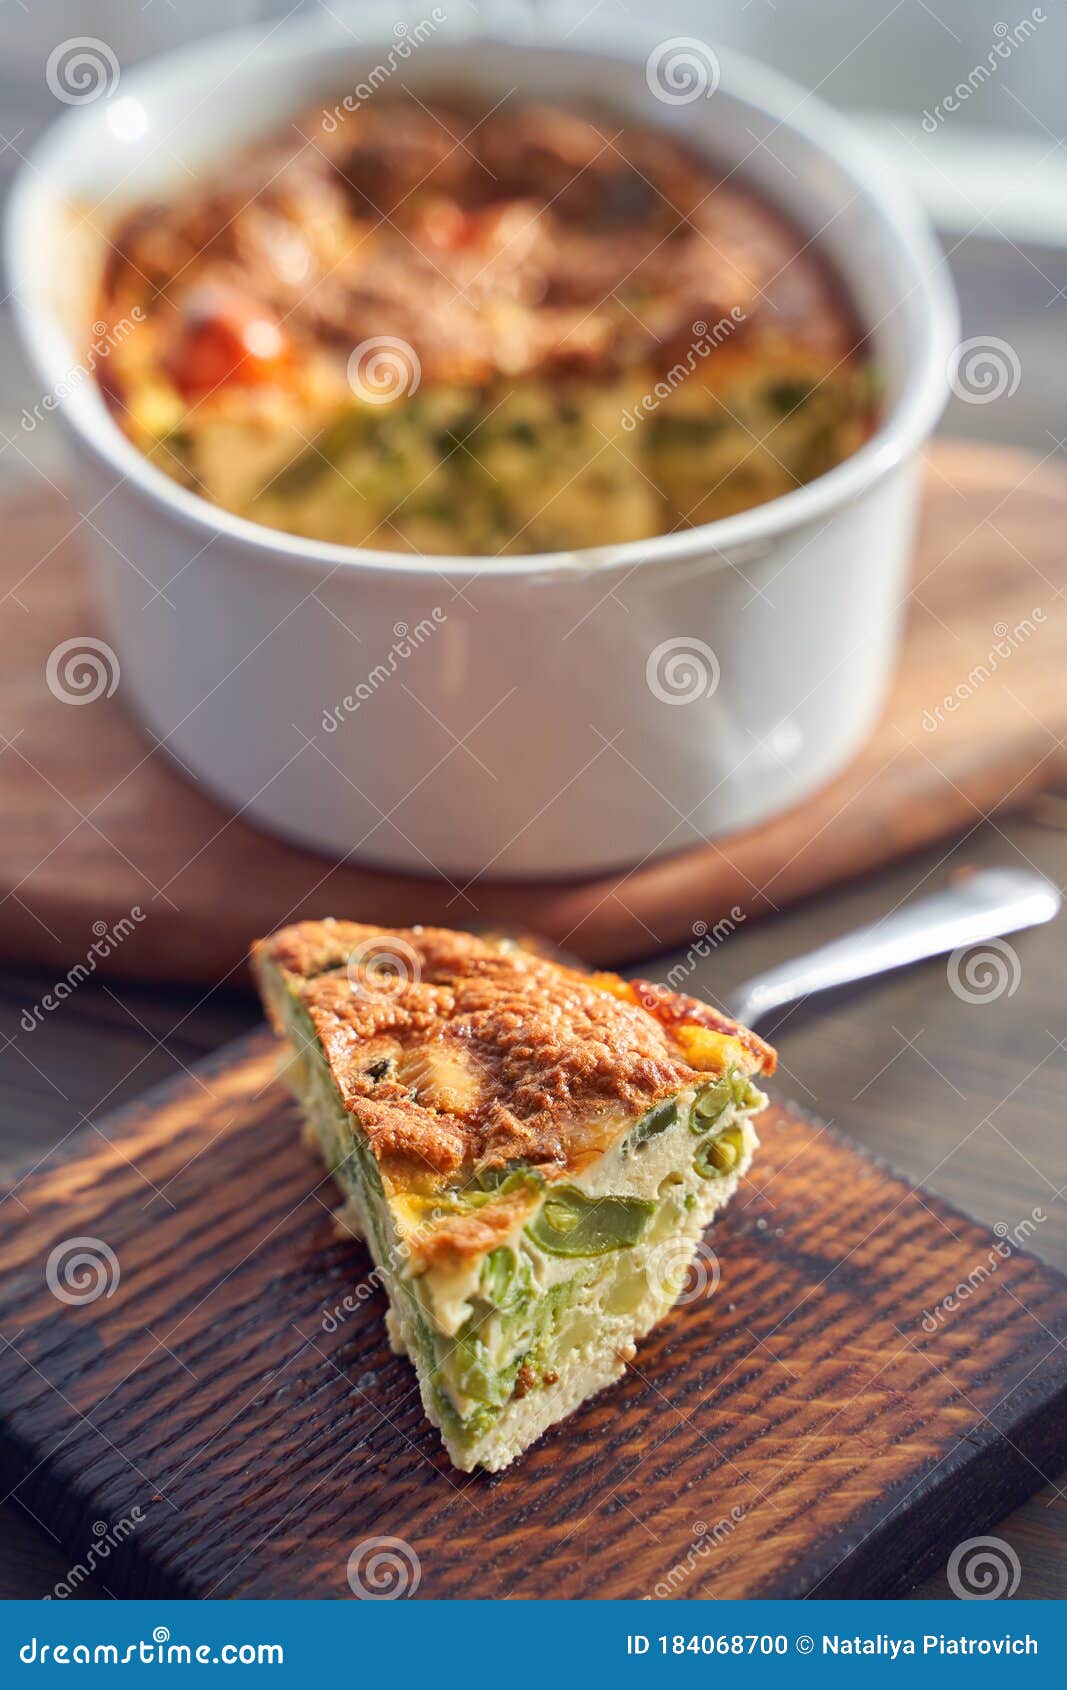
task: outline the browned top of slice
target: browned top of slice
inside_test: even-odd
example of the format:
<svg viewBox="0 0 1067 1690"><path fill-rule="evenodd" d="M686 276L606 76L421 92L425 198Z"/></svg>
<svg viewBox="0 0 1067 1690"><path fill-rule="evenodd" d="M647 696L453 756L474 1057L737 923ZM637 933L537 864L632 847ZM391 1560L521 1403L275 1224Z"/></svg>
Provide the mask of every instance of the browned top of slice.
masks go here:
<svg viewBox="0 0 1067 1690"><path fill-rule="evenodd" d="M475 1169L519 1163L537 1165L550 1177L578 1170L614 1143L628 1124L657 1101L698 1082L702 1074L732 1066L749 1073L774 1071L775 1053L763 1041L703 1002L643 983L633 988L613 975L587 976L515 945L436 928L392 930L333 920L292 925L256 946L252 957L261 979L273 964L304 1007L347 1108L356 1114L382 1169L402 1189L431 1191L463 1182Z"/></svg>

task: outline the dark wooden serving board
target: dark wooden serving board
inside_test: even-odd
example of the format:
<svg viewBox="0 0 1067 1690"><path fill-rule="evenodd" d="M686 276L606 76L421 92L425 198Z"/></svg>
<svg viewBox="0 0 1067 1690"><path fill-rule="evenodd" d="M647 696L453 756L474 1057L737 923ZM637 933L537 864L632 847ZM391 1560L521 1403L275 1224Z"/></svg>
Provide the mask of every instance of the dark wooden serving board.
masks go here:
<svg viewBox="0 0 1067 1690"><path fill-rule="evenodd" d="M373 1537L401 1539L421 1597L632 1597L667 1590L680 1597L886 1595L904 1592L963 1538L981 1532L1058 1470L1067 1452L1067 1282L1019 1250L982 1276L1000 1240L814 1122L778 1105L763 1121L763 1147L748 1182L710 1239L722 1265L719 1289L680 1308L641 1347L625 1378L544 1438L518 1465L496 1477L456 1473L420 1410L410 1366L390 1353L362 1247L335 1236L332 1187L298 1139L296 1113L275 1079L276 1044L260 1032L55 1153L5 1199L0 1264L0 1466L5 1488L51 1527L76 1563L107 1538L96 1576L115 1595L349 1597L348 1556ZM91 1240L111 1290L80 1306L59 1301L46 1282L50 1253L69 1239ZM942 1321L937 1307L967 1279L974 1287Z"/></svg>
<svg viewBox="0 0 1067 1690"><path fill-rule="evenodd" d="M711 924L736 905L754 917L975 825L982 815L1067 779L1067 590L1067 479L1060 468L1008 450L941 441L930 456L913 589L899 673L882 722L852 767L794 811L747 833L646 865L633 874L565 884L476 884L468 889L461 919L530 927L594 962L624 961L689 939L695 918ZM47 655L62 640L97 631L79 549L86 525L76 504L46 489L7 504L0 563L0 810L0 951L60 976L88 955L93 938L140 907L147 918L95 965L103 973L214 984L239 968L251 939L290 919L332 913L391 925L456 920L452 884L338 864L277 840L228 815L143 735L124 709L121 683L114 696L74 709L53 698L44 680ZM1013 627L1037 608L1045 620L936 731L924 730L924 716L986 659L1000 629Z"/></svg>

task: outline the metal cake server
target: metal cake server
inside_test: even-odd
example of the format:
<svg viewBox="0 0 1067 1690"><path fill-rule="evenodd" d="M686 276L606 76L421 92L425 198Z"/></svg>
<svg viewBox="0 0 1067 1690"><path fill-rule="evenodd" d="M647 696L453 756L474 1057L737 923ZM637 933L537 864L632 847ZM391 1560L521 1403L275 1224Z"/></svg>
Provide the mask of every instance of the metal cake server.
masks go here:
<svg viewBox="0 0 1067 1690"><path fill-rule="evenodd" d="M942 890L906 904L881 919L761 973L730 991L723 1002L727 1013L748 1026L811 995L873 977L917 962L1004 936L1053 919L1063 903L1057 887L1033 870L997 867L962 876Z"/></svg>

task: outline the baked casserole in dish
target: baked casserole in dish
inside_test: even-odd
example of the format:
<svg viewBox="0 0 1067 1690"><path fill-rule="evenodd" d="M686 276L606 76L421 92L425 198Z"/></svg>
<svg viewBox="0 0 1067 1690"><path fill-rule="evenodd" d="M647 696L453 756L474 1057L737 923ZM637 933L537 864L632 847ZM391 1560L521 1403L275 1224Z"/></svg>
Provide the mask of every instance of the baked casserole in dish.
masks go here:
<svg viewBox="0 0 1067 1690"><path fill-rule="evenodd" d="M178 197L136 207L114 232L98 310L113 349L97 370L105 396L127 437L175 480L235 514L313 540L412 553L478 555L541 553L650 538L746 510L816 478L859 448L873 427L872 381L859 326L842 287L814 246L730 174L724 179L687 147L654 129L509 98L492 108L384 95L341 117L319 108L225 162Z"/></svg>

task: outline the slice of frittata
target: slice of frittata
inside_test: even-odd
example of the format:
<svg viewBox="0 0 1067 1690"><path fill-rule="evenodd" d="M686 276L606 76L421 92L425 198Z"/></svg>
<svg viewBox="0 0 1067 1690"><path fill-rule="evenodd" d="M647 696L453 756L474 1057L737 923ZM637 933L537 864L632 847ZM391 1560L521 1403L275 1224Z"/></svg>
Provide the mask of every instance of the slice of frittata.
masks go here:
<svg viewBox="0 0 1067 1690"><path fill-rule="evenodd" d="M639 1339L672 1307L703 1229L734 1192L758 1145L751 1118L767 1101L752 1079L775 1068L775 1052L760 1039L700 1001L655 985L570 969L509 941L422 927L393 932L347 921L297 923L255 945L253 963L268 1015L292 1046L286 1072L327 1163L347 1200L343 1218L364 1238L390 1295L390 1338L414 1363L424 1406L458 1468L499 1470L590 1395L620 1377Z"/></svg>

